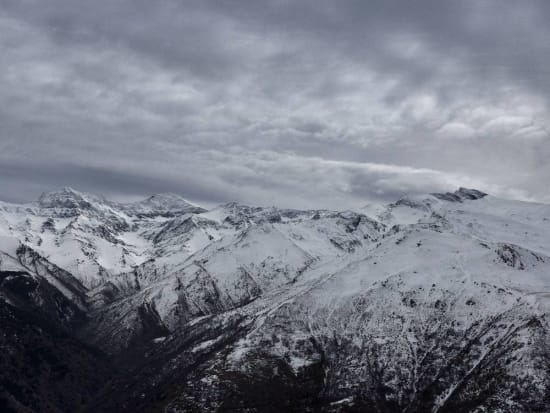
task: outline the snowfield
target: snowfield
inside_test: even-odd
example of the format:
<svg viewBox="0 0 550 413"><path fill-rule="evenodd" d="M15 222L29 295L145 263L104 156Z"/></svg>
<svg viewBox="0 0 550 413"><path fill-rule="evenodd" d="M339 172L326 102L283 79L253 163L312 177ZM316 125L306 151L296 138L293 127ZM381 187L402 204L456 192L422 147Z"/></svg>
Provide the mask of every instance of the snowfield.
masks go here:
<svg viewBox="0 0 550 413"><path fill-rule="evenodd" d="M0 204L0 300L11 311L33 309L53 314L67 334L101 351L123 368L85 406L90 411L233 411L502 412L541 412L550 410L550 347L547 315L550 307L550 206L496 198L464 187L453 193L407 197L386 206L356 211L296 210L254 207L232 203L207 211L173 194L160 194L132 204L120 204L67 188L41 196L38 202L26 205ZM11 287L15 281L36 285L29 295Z"/></svg>

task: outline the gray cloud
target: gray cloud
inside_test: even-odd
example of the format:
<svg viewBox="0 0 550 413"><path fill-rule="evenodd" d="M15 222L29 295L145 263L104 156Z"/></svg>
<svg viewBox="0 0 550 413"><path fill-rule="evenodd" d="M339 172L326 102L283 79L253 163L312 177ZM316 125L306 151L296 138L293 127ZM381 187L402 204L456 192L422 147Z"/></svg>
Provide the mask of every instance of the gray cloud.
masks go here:
<svg viewBox="0 0 550 413"><path fill-rule="evenodd" d="M475 186L500 196L550 202L547 180L550 176L550 72L550 4L545 1L369 1L174 1L151 2L142 0L78 2L66 0L0 0L0 199L26 201L46 190L66 185L107 195L132 198L162 191L178 192L197 202L213 203L234 200L243 202L305 207L323 206L345 208L375 201L387 201L406 193L451 190L460 185Z"/></svg>

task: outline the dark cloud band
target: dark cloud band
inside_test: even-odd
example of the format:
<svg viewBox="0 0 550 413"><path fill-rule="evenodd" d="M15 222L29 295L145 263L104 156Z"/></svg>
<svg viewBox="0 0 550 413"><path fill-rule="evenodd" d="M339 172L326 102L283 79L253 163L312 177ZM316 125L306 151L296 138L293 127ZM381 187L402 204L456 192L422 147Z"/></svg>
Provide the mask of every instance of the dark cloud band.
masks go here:
<svg viewBox="0 0 550 413"><path fill-rule="evenodd" d="M131 197L164 191L178 192L198 202L214 203L230 200L303 207L316 206L344 207L394 197L406 192L452 190L456 186L477 186L496 195L550 201L547 180L550 175L549 75L550 59L550 4L545 1L354 1L188 1L116 1L77 2L61 0L0 0L0 190L2 199L26 200L35 198L41 190L67 185L90 191Z"/></svg>

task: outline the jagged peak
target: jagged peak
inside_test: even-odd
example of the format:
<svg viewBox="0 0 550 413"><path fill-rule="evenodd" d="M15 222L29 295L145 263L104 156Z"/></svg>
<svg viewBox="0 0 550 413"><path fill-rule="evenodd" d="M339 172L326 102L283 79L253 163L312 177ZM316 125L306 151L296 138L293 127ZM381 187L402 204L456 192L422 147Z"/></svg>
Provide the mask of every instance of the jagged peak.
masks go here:
<svg viewBox="0 0 550 413"><path fill-rule="evenodd" d="M68 186L58 190L42 193L37 201L39 205L44 208L68 208L72 209L77 208L90 208L93 202L101 202L102 200L96 196L78 191Z"/></svg>
<svg viewBox="0 0 550 413"><path fill-rule="evenodd" d="M69 186L66 186L59 189L48 191L42 193L39 199L42 198L57 196L70 196L83 197L84 194L80 192Z"/></svg>
<svg viewBox="0 0 550 413"><path fill-rule="evenodd" d="M218 208L226 210L239 211L262 211L266 208L263 207L244 204L236 201L232 201L227 203L226 203L219 206Z"/></svg>
<svg viewBox="0 0 550 413"><path fill-rule="evenodd" d="M172 193L157 193L143 200L131 203L124 204L120 204L120 208L129 213L139 215L146 215L150 216L155 215L172 215L184 212L198 213L207 211L205 209L190 202L178 194Z"/></svg>
<svg viewBox="0 0 550 413"><path fill-rule="evenodd" d="M180 208L184 209L188 207L196 207L198 206L190 202L178 194L174 193L167 192L165 193L158 193L151 196L141 201L133 203L135 206L136 204L143 205L149 205L157 207L163 209L176 209Z"/></svg>
<svg viewBox="0 0 550 413"><path fill-rule="evenodd" d="M470 189L462 187L461 187L454 193L457 193L464 197L471 199L480 199L488 195L487 193L480 191L476 189Z"/></svg>
<svg viewBox="0 0 550 413"><path fill-rule="evenodd" d="M158 193L150 196L140 201L128 203L119 203L109 201L103 197L76 190L69 186L56 190L42 193L38 200L38 206L42 208L81 209L99 208L101 209L105 207L121 211L132 214L159 215L174 214L182 212L189 212L198 213L206 211L206 210L188 201L180 195L173 193Z"/></svg>
<svg viewBox="0 0 550 413"><path fill-rule="evenodd" d="M180 195L175 193L169 192L164 192L160 193L157 193L150 196L143 201L156 200L172 200L181 202L185 202L189 204L191 203L188 201Z"/></svg>
<svg viewBox="0 0 550 413"><path fill-rule="evenodd" d="M465 200L475 200L483 198L488 195L487 193L480 191L476 189L472 189L463 187L461 187L453 193L449 192L443 193L432 193L433 196L441 200L453 202L462 202Z"/></svg>

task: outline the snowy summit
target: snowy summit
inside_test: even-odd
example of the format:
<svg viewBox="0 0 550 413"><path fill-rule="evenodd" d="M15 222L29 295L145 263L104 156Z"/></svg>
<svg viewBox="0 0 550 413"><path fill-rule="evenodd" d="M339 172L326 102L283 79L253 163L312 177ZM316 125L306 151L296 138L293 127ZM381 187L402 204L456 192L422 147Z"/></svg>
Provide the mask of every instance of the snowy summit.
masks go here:
<svg viewBox="0 0 550 413"><path fill-rule="evenodd" d="M36 204L0 204L0 304L3 323L16 335L4 337L3 348L10 348L11 363L25 363L24 346L37 341L59 358L64 371L81 374L71 386L89 397L102 393L89 407L95 411L134 410L150 411L160 405L167 411L216 411L221 404L236 403L244 408L257 408L267 402L282 411L289 406L321 406L324 411L462 411L475 400L476 406L491 411L542 411L548 404L548 324L546 315L550 306L550 205L503 200L473 189L406 197L379 209L375 216L349 211L305 210L253 207L232 202L206 211L173 194L158 194L144 200L125 205L67 188L42 195ZM140 356L130 371L109 369L110 362ZM115 374L117 379L93 390L85 383ZM9 382L31 390L23 372L16 372ZM38 401L57 388L51 383L34 396ZM36 332L23 327L31 313ZM64 334L61 341L50 341L54 334ZM262 393L270 395L266 400L256 399Z"/></svg>

